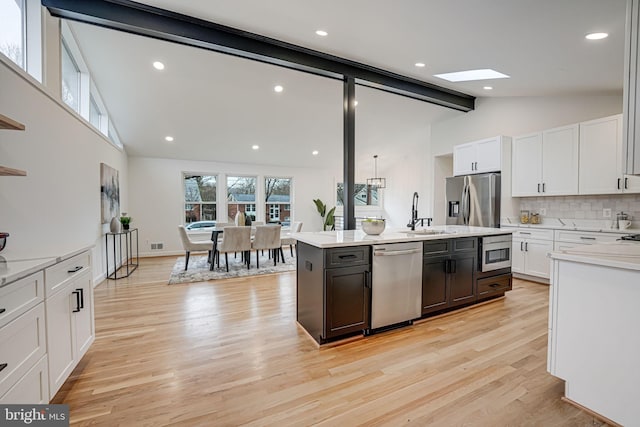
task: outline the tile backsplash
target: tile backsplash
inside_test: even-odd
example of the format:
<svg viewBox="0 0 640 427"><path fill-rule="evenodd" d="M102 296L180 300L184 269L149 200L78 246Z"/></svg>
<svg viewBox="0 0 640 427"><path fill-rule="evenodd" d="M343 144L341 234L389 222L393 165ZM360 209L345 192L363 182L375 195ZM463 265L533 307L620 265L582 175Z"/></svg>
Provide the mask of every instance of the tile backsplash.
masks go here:
<svg viewBox="0 0 640 427"><path fill-rule="evenodd" d="M640 222L640 194L622 194L620 195L576 196L556 196L525 198L520 198L520 209L524 210L528 210L532 213L540 213L541 209L545 209L546 213L543 217L554 218L588 220L615 220L616 214L621 211L630 215L634 225ZM611 218L605 218L603 215L603 209L611 209Z"/></svg>

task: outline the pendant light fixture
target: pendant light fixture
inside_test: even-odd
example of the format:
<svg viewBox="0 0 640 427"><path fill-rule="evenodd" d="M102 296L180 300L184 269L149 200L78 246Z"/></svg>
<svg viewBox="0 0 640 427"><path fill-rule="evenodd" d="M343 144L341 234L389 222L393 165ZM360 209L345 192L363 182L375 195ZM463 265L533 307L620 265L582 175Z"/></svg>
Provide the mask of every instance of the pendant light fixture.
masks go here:
<svg viewBox="0 0 640 427"><path fill-rule="evenodd" d="M378 188L386 188L386 179L384 178L378 177L377 172L377 161L378 155L374 155L374 178L368 178L367 181L367 185L370 186Z"/></svg>

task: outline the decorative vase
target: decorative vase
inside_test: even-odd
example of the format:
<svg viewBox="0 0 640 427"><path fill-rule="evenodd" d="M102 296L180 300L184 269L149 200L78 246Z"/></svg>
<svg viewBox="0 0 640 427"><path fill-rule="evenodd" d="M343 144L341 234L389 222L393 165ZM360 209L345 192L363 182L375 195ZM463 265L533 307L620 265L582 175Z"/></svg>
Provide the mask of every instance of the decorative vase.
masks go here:
<svg viewBox="0 0 640 427"><path fill-rule="evenodd" d="M110 232L113 233L119 233L121 230L121 224L118 217L113 217L110 222Z"/></svg>

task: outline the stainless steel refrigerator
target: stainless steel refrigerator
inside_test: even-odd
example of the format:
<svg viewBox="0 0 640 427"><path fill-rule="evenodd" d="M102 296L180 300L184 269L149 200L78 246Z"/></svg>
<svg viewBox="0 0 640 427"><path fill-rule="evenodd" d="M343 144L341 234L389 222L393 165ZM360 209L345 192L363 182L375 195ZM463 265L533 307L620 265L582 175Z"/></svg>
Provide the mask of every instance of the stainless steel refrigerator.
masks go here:
<svg viewBox="0 0 640 427"><path fill-rule="evenodd" d="M500 173L486 173L473 175L459 176L446 178L446 206L447 212L446 225L464 225L500 228L500 201L501 186Z"/></svg>

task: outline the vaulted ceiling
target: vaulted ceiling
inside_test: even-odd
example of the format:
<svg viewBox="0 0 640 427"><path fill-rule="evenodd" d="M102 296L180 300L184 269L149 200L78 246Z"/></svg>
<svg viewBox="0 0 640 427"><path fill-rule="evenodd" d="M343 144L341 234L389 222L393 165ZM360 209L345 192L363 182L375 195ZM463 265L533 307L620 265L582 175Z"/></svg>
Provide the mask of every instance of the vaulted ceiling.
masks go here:
<svg viewBox="0 0 640 427"><path fill-rule="evenodd" d="M380 0L323 1L275 0L267 2L258 0L181 1L151 0L143 3L263 35L366 64L479 97L530 96L622 93L625 0L479 0L405 0L399 3ZM74 22L71 26L129 155L268 164L292 164L308 167L340 164L342 148L342 82L249 60ZM357 147L360 156L370 156L372 152L393 155L394 147L388 147L388 135L399 130L423 129L433 122L464 113L359 86L356 115ZM436 78L433 74L489 67L512 77L508 79L452 83ZM598 31L610 33L608 39L588 42L583 36ZM156 59L165 63L165 70L158 72L150 66ZM272 88L279 83L285 90L276 94ZM314 34L319 29L329 32L325 38ZM170 134L176 139L170 144L163 139ZM426 64L421 69L413 65L418 62ZM490 84L492 91L482 89Z"/></svg>

